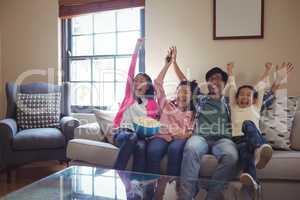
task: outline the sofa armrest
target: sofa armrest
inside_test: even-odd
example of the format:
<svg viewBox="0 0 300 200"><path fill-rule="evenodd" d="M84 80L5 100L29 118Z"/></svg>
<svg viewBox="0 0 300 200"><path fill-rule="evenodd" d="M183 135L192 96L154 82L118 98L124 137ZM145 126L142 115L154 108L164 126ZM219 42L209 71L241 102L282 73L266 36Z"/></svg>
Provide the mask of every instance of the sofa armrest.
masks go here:
<svg viewBox="0 0 300 200"><path fill-rule="evenodd" d="M74 138L74 132L75 128L77 128L80 124L79 120L76 119L76 118L69 116L64 116L60 121L60 128L65 137L66 141L67 144L68 142L68 141Z"/></svg>
<svg viewBox="0 0 300 200"><path fill-rule="evenodd" d="M7 118L0 121L0 163L1 161L0 166L1 168L1 165L5 164L4 162L6 159L6 157L11 150L11 146L14 135L16 135L17 131L18 131L17 124L15 120L11 118Z"/></svg>
<svg viewBox="0 0 300 200"><path fill-rule="evenodd" d="M17 124L15 120L11 118L7 118L0 121L0 141L7 140L5 141L10 141L14 136L17 132L18 131Z"/></svg>

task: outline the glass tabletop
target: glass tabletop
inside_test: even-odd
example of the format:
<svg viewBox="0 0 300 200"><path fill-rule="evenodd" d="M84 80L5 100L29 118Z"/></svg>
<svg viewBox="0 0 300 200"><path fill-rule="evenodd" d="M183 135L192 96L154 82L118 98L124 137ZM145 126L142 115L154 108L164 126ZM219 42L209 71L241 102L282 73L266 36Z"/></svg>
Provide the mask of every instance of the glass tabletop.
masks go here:
<svg viewBox="0 0 300 200"><path fill-rule="evenodd" d="M125 171L117 171L117 170L77 166L73 166L40 180L17 191L9 194L0 199L1 200L69 200L86 200L84 199L101 200L146 199L177 199L177 196L180 191L178 186L183 182L197 185L199 191L204 190L203 194L199 192L196 199L204 199L205 195L205 188L209 187L207 185L218 184L226 185L224 196L227 199L244 199L239 193L241 187L239 184L216 181L209 179L188 179L177 177L140 173Z"/></svg>

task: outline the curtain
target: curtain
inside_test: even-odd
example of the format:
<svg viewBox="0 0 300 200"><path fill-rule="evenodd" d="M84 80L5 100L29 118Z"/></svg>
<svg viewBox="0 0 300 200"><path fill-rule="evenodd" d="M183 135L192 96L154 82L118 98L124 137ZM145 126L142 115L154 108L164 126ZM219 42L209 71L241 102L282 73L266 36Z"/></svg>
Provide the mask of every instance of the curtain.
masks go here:
<svg viewBox="0 0 300 200"><path fill-rule="evenodd" d="M112 10L135 7L140 7L145 5L145 0L59 0L59 17L67 19L81 14L85 14L95 12L111 10Z"/></svg>

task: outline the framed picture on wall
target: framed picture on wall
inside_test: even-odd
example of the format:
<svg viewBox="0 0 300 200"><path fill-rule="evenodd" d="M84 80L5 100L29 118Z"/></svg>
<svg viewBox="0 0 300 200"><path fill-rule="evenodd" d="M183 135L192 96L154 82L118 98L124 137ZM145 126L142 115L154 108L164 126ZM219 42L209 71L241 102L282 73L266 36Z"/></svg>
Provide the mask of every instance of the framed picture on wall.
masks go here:
<svg viewBox="0 0 300 200"><path fill-rule="evenodd" d="M263 38L264 34L264 0L213 0L213 13L214 17L213 21L213 36L214 40L229 39L244 39L259 38Z"/></svg>

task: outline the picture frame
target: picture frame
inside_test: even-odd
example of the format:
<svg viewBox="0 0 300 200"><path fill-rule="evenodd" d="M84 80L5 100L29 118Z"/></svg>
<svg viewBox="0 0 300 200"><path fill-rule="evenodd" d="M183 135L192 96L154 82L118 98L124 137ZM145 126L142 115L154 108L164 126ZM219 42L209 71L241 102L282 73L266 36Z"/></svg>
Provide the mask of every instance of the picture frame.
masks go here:
<svg viewBox="0 0 300 200"><path fill-rule="evenodd" d="M213 40L244 39L262 39L264 36L264 0L213 0Z"/></svg>

